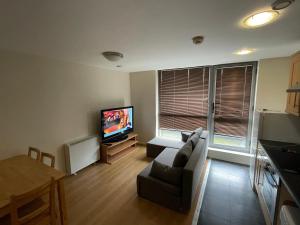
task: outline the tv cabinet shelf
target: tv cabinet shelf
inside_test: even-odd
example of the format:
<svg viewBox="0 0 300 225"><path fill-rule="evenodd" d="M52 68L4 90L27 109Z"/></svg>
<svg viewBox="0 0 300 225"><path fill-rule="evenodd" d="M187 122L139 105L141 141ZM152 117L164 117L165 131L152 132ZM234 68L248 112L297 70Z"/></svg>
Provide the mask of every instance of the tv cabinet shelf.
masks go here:
<svg viewBox="0 0 300 225"><path fill-rule="evenodd" d="M106 143L102 143L101 146L101 157L102 161L106 163L111 164L129 153L135 149L137 142L138 144L137 137L138 135L135 133L130 133L127 138L123 140L118 142Z"/></svg>
<svg viewBox="0 0 300 225"><path fill-rule="evenodd" d="M137 142L136 140L129 140L125 142L120 144L119 146L118 144L118 148L114 148L109 150L107 153L108 156L113 156L119 153L125 149L134 145L138 143Z"/></svg>

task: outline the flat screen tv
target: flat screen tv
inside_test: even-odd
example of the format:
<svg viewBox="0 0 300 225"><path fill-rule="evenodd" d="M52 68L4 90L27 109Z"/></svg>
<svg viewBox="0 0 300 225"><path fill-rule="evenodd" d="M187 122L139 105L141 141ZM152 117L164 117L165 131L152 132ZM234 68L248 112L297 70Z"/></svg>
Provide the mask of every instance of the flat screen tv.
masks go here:
<svg viewBox="0 0 300 225"><path fill-rule="evenodd" d="M101 122L100 130L102 141L103 142L113 142L121 140L127 138L127 134L133 131L133 114L134 116L133 106L126 106L128 107L124 107L108 109L101 110L100 114L100 118Z"/></svg>

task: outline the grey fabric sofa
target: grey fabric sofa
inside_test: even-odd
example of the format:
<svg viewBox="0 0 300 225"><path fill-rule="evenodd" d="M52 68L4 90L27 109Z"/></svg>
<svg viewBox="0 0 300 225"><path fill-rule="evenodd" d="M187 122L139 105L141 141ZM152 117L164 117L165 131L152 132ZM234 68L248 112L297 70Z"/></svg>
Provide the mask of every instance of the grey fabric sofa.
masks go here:
<svg viewBox="0 0 300 225"><path fill-rule="evenodd" d="M147 199L172 209L179 211L186 211L190 209L200 181L201 173L202 173L207 155L208 135L208 131L203 131L194 149L182 171L182 182L178 186L167 183L150 175L153 162L150 163L137 177L137 191L139 196ZM150 147L149 152L147 150L147 155L157 155L155 160L165 165L172 166L176 154L185 143L181 141L171 140L159 138L154 138L146 148Z"/></svg>

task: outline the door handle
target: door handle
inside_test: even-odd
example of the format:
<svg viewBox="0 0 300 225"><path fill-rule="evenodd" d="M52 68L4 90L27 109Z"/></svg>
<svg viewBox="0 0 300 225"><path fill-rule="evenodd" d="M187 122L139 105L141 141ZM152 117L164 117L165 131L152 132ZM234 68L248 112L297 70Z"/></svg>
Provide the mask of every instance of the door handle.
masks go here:
<svg viewBox="0 0 300 225"><path fill-rule="evenodd" d="M268 172L264 171L264 174L268 183L274 188L278 188L278 186L275 180L270 173L271 172Z"/></svg>
<svg viewBox="0 0 300 225"><path fill-rule="evenodd" d="M212 112L214 115L215 111L215 103L213 101L211 105Z"/></svg>

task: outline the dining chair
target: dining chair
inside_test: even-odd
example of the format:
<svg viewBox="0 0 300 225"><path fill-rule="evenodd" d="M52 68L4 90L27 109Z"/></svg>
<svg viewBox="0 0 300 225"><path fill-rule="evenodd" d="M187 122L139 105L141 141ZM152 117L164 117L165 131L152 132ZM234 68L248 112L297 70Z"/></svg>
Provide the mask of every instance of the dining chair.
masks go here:
<svg viewBox="0 0 300 225"><path fill-rule="evenodd" d="M28 152L28 156L36 160L40 160L41 151L38 149L33 147L29 147Z"/></svg>
<svg viewBox="0 0 300 225"><path fill-rule="evenodd" d="M46 164L47 165L48 165L46 161L44 160L47 158L48 158L50 162L50 166L54 168L55 164L55 156L51 154L43 152L41 154L41 159L40 159L42 163Z"/></svg>
<svg viewBox="0 0 300 225"><path fill-rule="evenodd" d="M55 181L53 177L51 180L45 184L29 192L19 195L11 196L10 211L10 215L11 225L56 225L55 202ZM48 198L47 201L41 200L43 197Z"/></svg>

